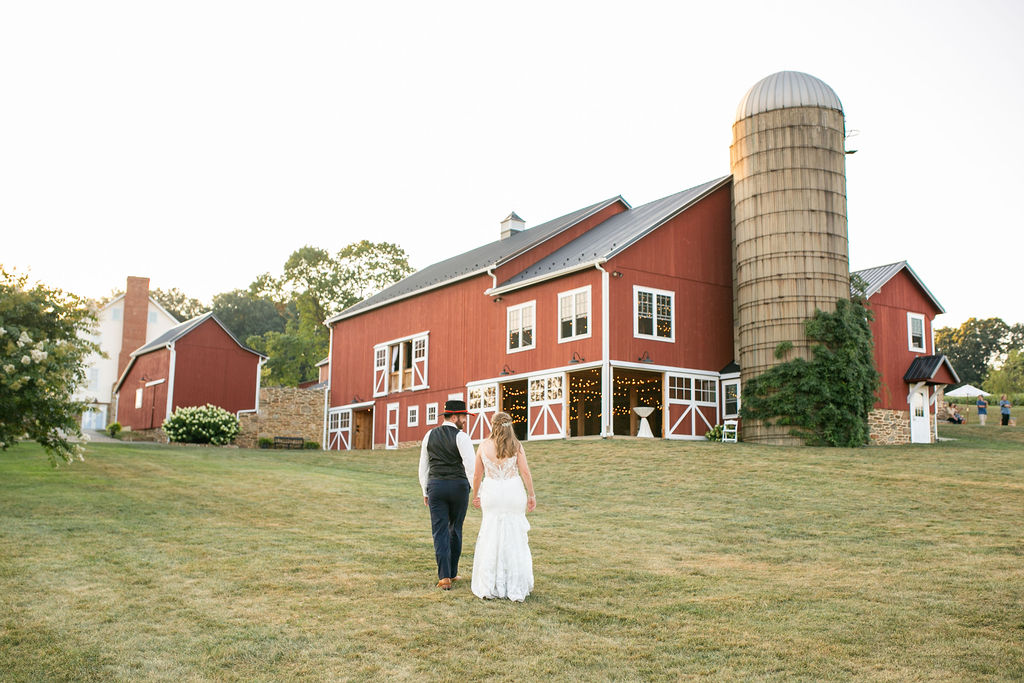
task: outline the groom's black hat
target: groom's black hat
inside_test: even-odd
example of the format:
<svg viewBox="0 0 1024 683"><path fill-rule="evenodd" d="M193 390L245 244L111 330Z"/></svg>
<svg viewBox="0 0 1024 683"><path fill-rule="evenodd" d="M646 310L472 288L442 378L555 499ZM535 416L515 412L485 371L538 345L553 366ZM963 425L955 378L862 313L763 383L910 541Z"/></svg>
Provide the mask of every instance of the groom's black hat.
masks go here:
<svg viewBox="0 0 1024 683"><path fill-rule="evenodd" d="M468 413L465 402L461 400L447 400L444 405L444 415L461 414L466 414Z"/></svg>

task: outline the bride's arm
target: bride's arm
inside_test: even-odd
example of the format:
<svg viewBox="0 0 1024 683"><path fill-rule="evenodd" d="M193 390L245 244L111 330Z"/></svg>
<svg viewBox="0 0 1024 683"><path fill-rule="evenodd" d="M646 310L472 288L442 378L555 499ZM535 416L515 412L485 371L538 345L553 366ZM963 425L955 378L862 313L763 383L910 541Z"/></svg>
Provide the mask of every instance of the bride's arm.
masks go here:
<svg viewBox="0 0 1024 683"><path fill-rule="evenodd" d="M524 483L528 494L527 508L527 512L533 511L536 507L536 498L531 474L524 449L520 445L520 449L517 455L517 466L519 470L520 476Z"/></svg>
<svg viewBox="0 0 1024 683"><path fill-rule="evenodd" d="M480 501L479 490L483 475L484 470L481 453L482 444L477 448L475 457L474 478L472 486L472 495L473 493L472 503L475 508L480 508Z"/></svg>

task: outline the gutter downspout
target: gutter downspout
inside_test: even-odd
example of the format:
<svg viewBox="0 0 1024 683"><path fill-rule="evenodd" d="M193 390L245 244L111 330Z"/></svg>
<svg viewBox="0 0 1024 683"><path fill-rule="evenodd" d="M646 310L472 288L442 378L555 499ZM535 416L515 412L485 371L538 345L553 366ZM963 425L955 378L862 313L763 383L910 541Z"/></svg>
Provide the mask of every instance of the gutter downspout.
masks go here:
<svg viewBox="0 0 1024 683"><path fill-rule="evenodd" d="M608 438L612 436L612 383L610 362L609 287L609 272L603 268L600 262L595 262L594 266L601 272L602 336L602 419L601 438Z"/></svg>
<svg viewBox="0 0 1024 683"><path fill-rule="evenodd" d="M332 372L332 365L331 360L333 353L333 325L328 324L329 336L328 359L327 368L328 366L328 376L327 385L324 390L324 402L322 431L321 450L328 450L328 417L331 392Z"/></svg>
<svg viewBox="0 0 1024 683"><path fill-rule="evenodd" d="M168 382L167 403L165 407L165 420L171 416L173 410L174 386L176 359L175 343L171 342L167 346L170 352L170 356L168 372Z"/></svg>
<svg viewBox="0 0 1024 683"><path fill-rule="evenodd" d="M492 291L497 288L497 278L493 270L497 266L492 265L487 268L486 272L492 279L492 286L488 291L484 291L487 295L489 291Z"/></svg>

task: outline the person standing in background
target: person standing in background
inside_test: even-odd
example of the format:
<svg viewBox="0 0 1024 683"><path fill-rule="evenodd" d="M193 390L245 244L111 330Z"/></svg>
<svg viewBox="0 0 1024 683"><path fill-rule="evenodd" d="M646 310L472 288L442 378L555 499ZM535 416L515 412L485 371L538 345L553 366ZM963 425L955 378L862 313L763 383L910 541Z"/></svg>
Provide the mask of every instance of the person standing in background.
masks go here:
<svg viewBox="0 0 1024 683"><path fill-rule="evenodd" d="M1010 419L1010 415L1011 403L1008 399L1006 394L1002 394L999 404L1001 415L1001 422L1002 426L1008 426Z"/></svg>
<svg viewBox="0 0 1024 683"><path fill-rule="evenodd" d="M977 408L979 424L981 426L985 426L987 415L988 402L980 394L977 399Z"/></svg>

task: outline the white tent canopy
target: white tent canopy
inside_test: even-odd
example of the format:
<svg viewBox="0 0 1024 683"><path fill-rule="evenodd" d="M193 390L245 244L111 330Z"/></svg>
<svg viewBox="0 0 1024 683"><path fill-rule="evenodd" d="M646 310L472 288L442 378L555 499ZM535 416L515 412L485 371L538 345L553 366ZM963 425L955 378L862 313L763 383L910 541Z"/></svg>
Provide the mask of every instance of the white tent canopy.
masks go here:
<svg viewBox="0 0 1024 683"><path fill-rule="evenodd" d="M945 392L944 396L953 397L975 397L980 395L985 396L990 396L990 394L969 384L966 384L952 391Z"/></svg>

